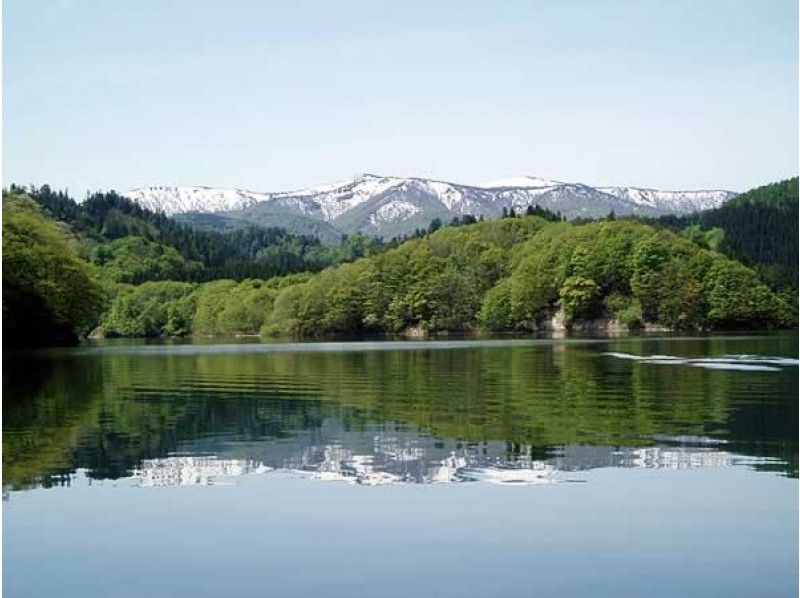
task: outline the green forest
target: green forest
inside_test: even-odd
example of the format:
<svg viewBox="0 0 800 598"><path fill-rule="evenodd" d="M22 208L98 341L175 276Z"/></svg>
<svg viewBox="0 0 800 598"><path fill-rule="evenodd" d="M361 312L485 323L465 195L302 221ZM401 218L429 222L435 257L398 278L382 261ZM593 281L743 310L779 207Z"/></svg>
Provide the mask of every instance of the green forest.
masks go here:
<svg viewBox="0 0 800 598"><path fill-rule="evenodd" d="M336 335L529 332L611 325L623 329L705 330L794 327L797 323L797 178L744 193L719 209L690 216L647 220L610 217L601 221L569 222L539 207L486 222L467 215L446 225L438 220L409 238L386 242L361 235L345 236L338 245L325 245L315 238L292 235L280 229L251 228L220 232L196 230L144 209L114 193L89 195L81 204L46 187L26 190L13 186L3 193L3 309L5 346L65 345L94 330L96 335L125 336L243 335L321 337Z"/></svg>
<svg viewBox="0 0 800 598"><path fill-rule="evenodd" d="M658 219L657 223L675 230L681 230L695 241L710 243L713 247L740 261L757 269L761 277L774 289L798 289L798 177L786 180L754 189L735 197L719 208L681 217L667 216Z"/></svg>
<svg viewBox="0 0 800 598"><path fill-rule="evenodd" d="M382 241L363 235L344 236L338 245L323 244L317 237L292 235L278 228L247 227L224 232L198 230L179 223L161 213L152 212L113 192L89 194L80 204L63 192L54 192L46 185L40 188L24 189L11 185L7 195L27 195L39 206L43 214L67 225L74 236L79 239L83 258L112 272L116 282L140 283L151 280L178 280L198 282L226 278L241 280L247 278L266 278L302 271L317 271L335 263L368 255L383 245Z"/></svg>

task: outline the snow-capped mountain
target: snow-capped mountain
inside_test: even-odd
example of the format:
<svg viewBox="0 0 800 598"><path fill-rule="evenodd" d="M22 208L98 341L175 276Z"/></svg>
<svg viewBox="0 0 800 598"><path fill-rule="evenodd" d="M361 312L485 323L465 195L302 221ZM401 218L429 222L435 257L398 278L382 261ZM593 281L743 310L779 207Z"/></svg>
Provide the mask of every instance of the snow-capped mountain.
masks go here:
<svg viewBox="0 0 800 598"><path fill-rule="evenodd" d="M655 216L672 213L678 214L716 207L736 194L729 191L663 191L630 187L595 187L578 183L567 183L530 176L519 177L477 185L466 185L413 177L406 178L365 174L348 181L295 191L279 192L262 192L204 187L147 187L129 191L126 195L142 206L155 211L160 211L199 226L228 227L252 224L283 227L293 231L335 237L338 233L358 231L387 237L411 232L438 217L447 222L454 216L469 214L491 218L500 216L504 208L522 212L530 205L538 205L563 214L568 218L605 216L613 210L618 215L633 214Z"/></svg>
<svg viewBox="0 0 800 598"><path fill-rule="evenodd" d="M141 206L150 210L163 212L168 215L192 212L216 212L241 210L254 204L269 199L269 194L251 192L237 189L220 189L201 186L187 187L152 186L128 191L125 195Z"/></svg>
<svg viewBox="0 0 800 598"><path fill-rule="evenodd" d="M720 190L698 191L663 191L630 187L598 187L599 190L635 204L670 213L674 211L675 206L680 206L682 212L689 212L710 209L718 207L733 196L732 192Z"/></svg>

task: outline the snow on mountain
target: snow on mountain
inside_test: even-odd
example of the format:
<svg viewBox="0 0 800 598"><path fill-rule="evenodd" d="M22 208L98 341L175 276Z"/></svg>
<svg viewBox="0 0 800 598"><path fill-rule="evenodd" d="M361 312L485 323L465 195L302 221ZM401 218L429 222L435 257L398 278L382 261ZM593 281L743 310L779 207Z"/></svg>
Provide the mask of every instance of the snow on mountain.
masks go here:
<svg viewBox="0 0 800 598"><path fill-rule="evenodd" d="M403 183L405 179L394 177L380 177L372 175L364 175L356 178L352 181L321 186L304 190L273 193L267 194L270 201L277 202L298 199L306 204L305 213L310 214L317 210L325 221L333 220L347 211L392 188Z"/></svg>
<svg viewBox="0 0 800 598"><path fill-rule="evenodd" d="M172 215L191 213L221 213L248 222L281 226L284 220L301 218L305 222L325 223L343 232L358 231L385 236L409 233L419 226L426 226L434 216L444 219L466 214L490 218L500 216L504 208L523 212L528 205L538 205L569 217L603 217L613 210L617 215L655 216L672 213L678 214L717 207L735 195L728 191L665 191L632 187L595 187L578 183L568 183L531 176L516 177L479 185L464 185L422 178L408 178L364 174L347 181L294 191L268 193L206 187L175 187L159 186L134 189L125 195L146 208Z"/></svg>
<svg viewBox="0 0 800 598"><path fill-rule="evenodd" d="M421 212L420 208L409 202L401 201L392 201L379 207L370 217L372 225L379 225L384 222L396 221L405 219L412 215Z"/></svg>
<svg viewBox="0 0 800 598"><path fill-rule="evenodd" d="M428 188L447 208L452 210L459 202L463 201L464 195L458 188L448 183L436 181L420 181L420 183Z"/></svg>
<svg viewBox="0 0 800 598"><path fill-rule="evenodd" d="M521 176L511 178L493 181L479 185L477 186L489 189L496 188L544 188L555 187L560 185L564 185L564 183L541 178L533 176Z"/></svg>
<svg viewBox="0 0 800 598"><path fill-rule="evenodd" d="M217 212L241 210L254 204L269 199L267 194L235 189L221 189L201 186L181 187L159 186L153 186L135 189L123 194L143 207L155 211L163 212L168 215L191 212Z"/></svg>
<svg viewBox="0 0 800 598"><path fill-rule="evenodd" d="M597 187L601 191L640 206L646 206L657 210L691 212L719 207L723 203L737 194L723 190L693 191L664 191L631 187Z"/></svg>

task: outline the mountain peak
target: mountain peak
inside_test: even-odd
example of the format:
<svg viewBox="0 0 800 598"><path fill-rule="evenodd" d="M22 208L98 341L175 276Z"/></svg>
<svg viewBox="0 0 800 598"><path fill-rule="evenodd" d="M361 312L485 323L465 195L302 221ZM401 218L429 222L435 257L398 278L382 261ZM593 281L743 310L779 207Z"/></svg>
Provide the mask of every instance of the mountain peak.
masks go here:
<svg viewBox="0 0 800 598"><path fill-rule="evenodd" d="M216 213L224 217L228 226L240 223L289 228L294 232L315 231L323 224L332 234L358 232L383 236L402 235L427 226L434 217L444 220L467 214L489 218L500 216L504 208L522 212L530 205L537 205L572 218L604 217L612 211L619 215L655 216L672 213L679 214L716 207L736 194L726 191L663 191L630 187L599 187L559 181L532 175L519 176L478 185L465 185L425 178L388 176L374 173L361 173L346 181L292 191L264 193L235 189L153 186L130 191L125 195L144 207L173 216L191 212Z"/></svg>

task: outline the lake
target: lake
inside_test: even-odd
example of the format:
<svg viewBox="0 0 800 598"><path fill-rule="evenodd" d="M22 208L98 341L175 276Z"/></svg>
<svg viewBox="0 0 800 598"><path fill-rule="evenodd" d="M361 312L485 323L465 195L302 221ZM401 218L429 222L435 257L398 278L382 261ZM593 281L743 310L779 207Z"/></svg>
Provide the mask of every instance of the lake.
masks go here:
<svg viewBox="0 0 800 598"><path fill-rule="evenodd" d="M3 407L3 559L5 596L484 596L746 597L795 596L798 590L798 404L797 337L792 335L726 337L260 344L112 344L4 356Z"/></svg>

